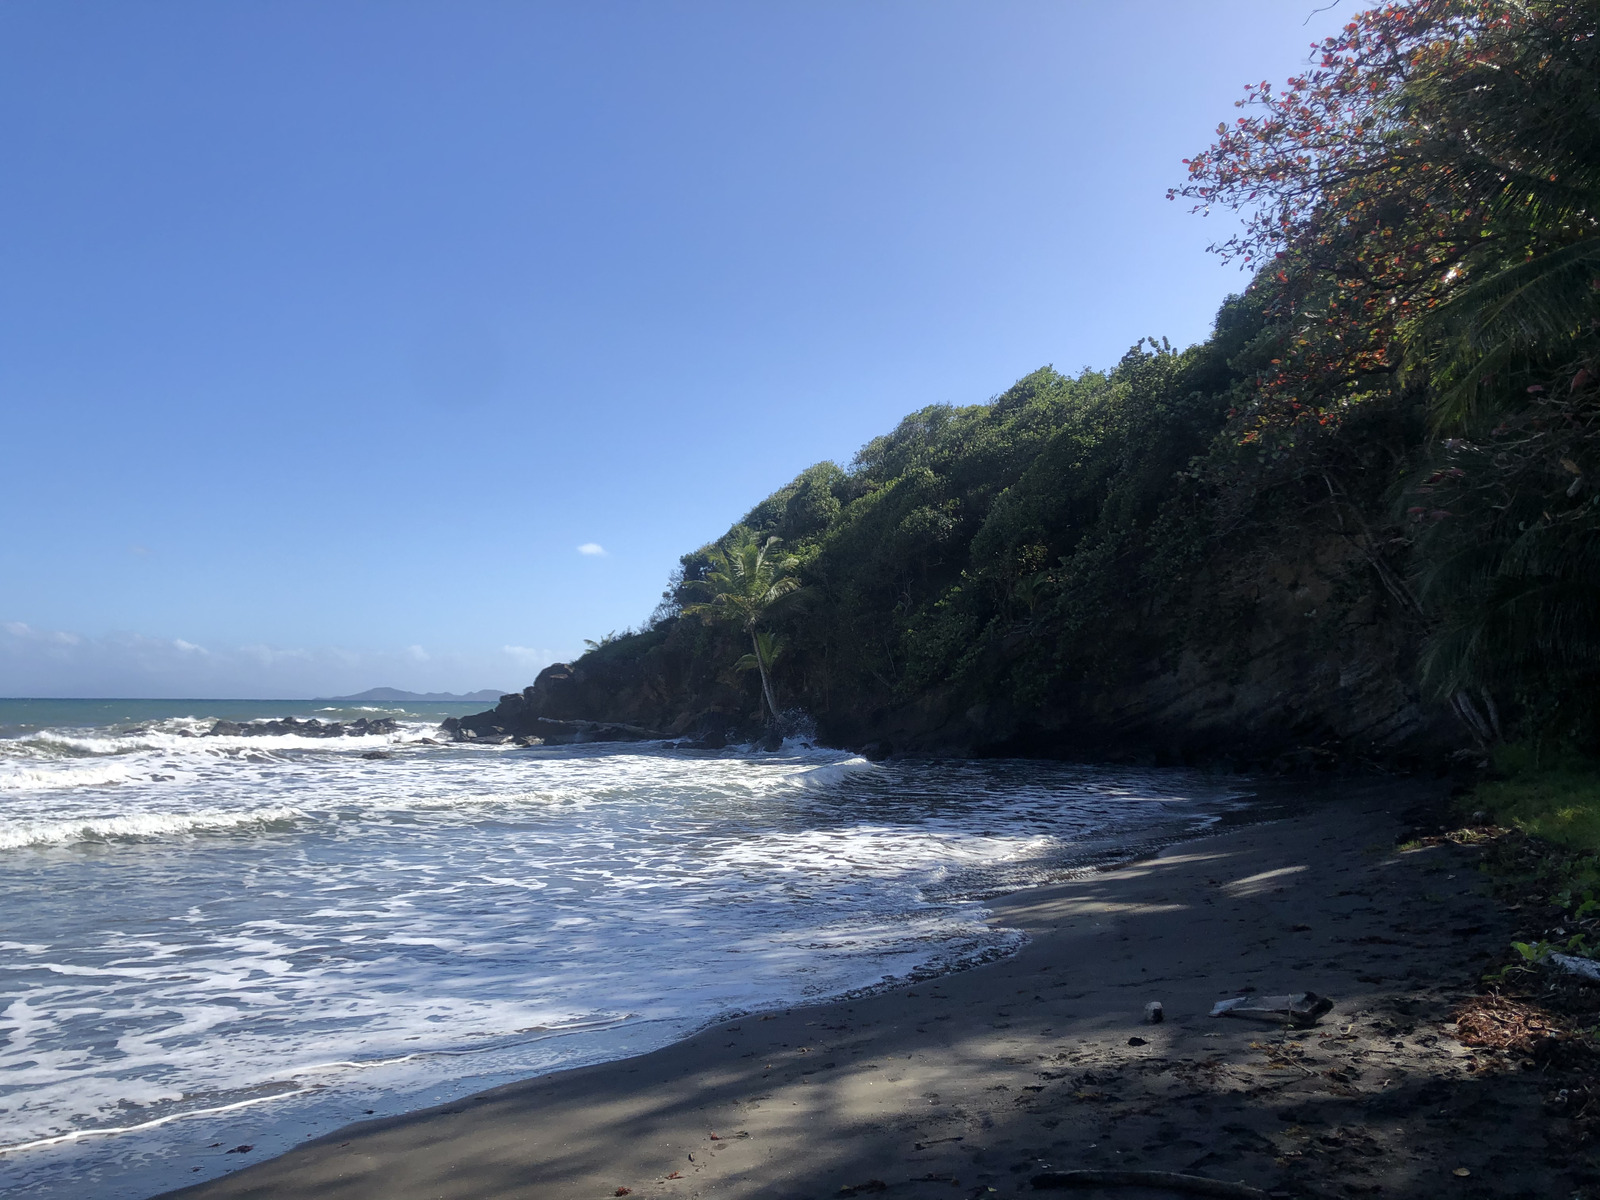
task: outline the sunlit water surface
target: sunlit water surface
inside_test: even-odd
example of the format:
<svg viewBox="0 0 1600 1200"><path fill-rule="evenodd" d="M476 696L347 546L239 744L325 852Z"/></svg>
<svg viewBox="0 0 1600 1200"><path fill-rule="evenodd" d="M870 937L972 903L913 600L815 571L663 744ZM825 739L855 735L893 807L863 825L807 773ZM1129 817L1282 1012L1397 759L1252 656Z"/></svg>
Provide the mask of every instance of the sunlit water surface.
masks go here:
<svg viewBox="0 0 1600 1200"><path fill-rule="evenodd" d="M781 753L696 753L657 746L542 749L424 745L446 707L320 710L313 704L0 701L0 1193L13 1197L136 1198L221 1174L357 1119L420 1108L519 1077L643 1052L682 1037L722 1015L844 994L922 972L957 969L1015 949L1020 935L986 925L982 897L1202 826L1239 802L1223 785L1197 776L999 760L877 764L792 741ZM335 719L392 715L404 723L395 736L339 739L195 737L213 719L289 714Z"/></svg>

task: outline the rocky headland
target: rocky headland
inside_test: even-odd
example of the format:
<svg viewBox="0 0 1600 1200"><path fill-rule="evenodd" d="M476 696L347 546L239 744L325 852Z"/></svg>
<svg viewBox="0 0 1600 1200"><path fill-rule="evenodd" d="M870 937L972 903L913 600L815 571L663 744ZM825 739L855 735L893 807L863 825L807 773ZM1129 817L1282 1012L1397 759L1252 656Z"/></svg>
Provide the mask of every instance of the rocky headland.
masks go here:
<svg viewBox="0 0 1600 1200"><path fill-rule="evenodd" d="M1416 620L1386 593L1358 543L1335 536L1245 559L1221 558L1196 579L1186 605L1139 620L1118 617L1105 636L1123 640L1113 663L1053 675L1042 694L972 683L971 677L937 680L910 697L874 695L780 674L820 742L880 756L892 753L1039 756L1290 771L1329 769L1434 769L1475 750L1471 732L1446 703L1424 697L1415 677L1421 638ZM494 709L444 722L444 731L460 741L540 739L547 744L675 738L705 749L768 734L750 678L731 677L724 664L734 657L691 618L671 617L651 629L604 645L575 661L550 665L523 691L502 696ZM1001 680L1031 646L1020 638L993 648L981 668L987 680ZM1224 609L1227 619L1198 619Z"/></svg>

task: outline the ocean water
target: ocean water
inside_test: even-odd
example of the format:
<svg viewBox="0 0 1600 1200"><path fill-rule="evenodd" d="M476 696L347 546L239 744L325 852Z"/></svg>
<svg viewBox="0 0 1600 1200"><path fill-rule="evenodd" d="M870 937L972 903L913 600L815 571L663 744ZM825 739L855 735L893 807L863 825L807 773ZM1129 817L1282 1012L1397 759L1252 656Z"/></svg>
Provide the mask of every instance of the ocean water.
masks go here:
<svg viewBox="0 0 1600 1200"><path fill-rule="evenodd" d="M428 744L441 717L479 706L321 708L313 703L0 700L0 1193L12 1197L130 1200L221 1174L353 1121L427 1106L523 1076L645 1052L736 1012L782 1007L969 965L1015 949L1021 935L988 925L982 898L1136 846L1193 832L1241 803L1224 783L1178 772L1139 772L1009 761L876 763L791 741L778 753L681 751L661 745L518 748ZM198 736L215 720L292 715L338 720L391 715L402 723L394 736L330 739Z"/></svg>

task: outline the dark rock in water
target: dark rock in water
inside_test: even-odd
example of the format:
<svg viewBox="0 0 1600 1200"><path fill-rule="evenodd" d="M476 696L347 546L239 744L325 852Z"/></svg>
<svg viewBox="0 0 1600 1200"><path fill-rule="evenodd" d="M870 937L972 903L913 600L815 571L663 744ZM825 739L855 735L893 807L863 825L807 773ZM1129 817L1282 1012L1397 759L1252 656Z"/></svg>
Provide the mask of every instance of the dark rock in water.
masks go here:
<svg viewBox="0 0 1600 1200"><path fill-rule="evenodd" d="M664 735L659 732L631 725L591 721L563 721L546 718L537 718L525 724L523 736L540 739L545 745L558 745L600 742L632 742L663 739Z"/></svg>
<svg viewBox="0 0 1600 1200"><path fill-rule="evenodd" d="M894 748L891 742L885 740L869 742L859 750L861 756L873 762L883 761L893 753Z"/></svg>
<svg viewBox="0 0 1600 1200"><path fill-rule="evenodd" d="M392 753L385 751L378 751L374 750L365 752L360 756L364 759L371 760L378 760L389 759L395 757Z"/></svg>
<svg viewBox="0 0 1600 1200"><path fill-rule="evenodd" d="M440 731L448 734L456 741L477 744L501 744L514 741L520 745L562 745L601 742L632 742L664 739L665 735L658 731L630 724L583 720L560 720L531 714L521 693L505 696L497 709L461 718L449 718L441 724Z"/></svg>
<svg viewBox="0 0 1600 1200"><path fill-rule="evenodd" d="M685 723L683 728L673 730L677 732L689 731L688 739L679 744L680 748L712 751L724 749L730 742L730 729L735 723L728 714L716 711L708 711Z"/></svg>
<svg viewBox="0 0 1600 1200"><path fill-rule="evenodd" d="M672 721L655 724L651 711L633 717L639 706L616 694L619 678L611 670L557 663L541 671L534 684L519 693L506 694L494 709L468 716L447 718L439 727L440 733L457 742L479 743L491 738L508 737L523 745L563 745L588 743L654 741L690 734L689 745L699 749L720 749L726 745L731 731L753 737L757 731L731 713L703 708L697 717L676 716ZM619 719L607 719L609 708Z"/></svg>
<svg viewBox="0 0 1600 1200"><path fill-rule="evenodd" d="M764 751L773 752L781 749L784 740L782 732L776 728L771 728L759 739L758 748Z"/></svg>
<svg viewBox="0 0 1600 1200"><path fill-rule="evenodd" d="M363 717L352 723L331 722L325 723L315 718L299 721L291 716L279 719L244 722L217 720L205 736L277 736L290 735L313 738L333 738L349 736L390 735L399 727L394 720L387 718L372 720Z"/></svg>

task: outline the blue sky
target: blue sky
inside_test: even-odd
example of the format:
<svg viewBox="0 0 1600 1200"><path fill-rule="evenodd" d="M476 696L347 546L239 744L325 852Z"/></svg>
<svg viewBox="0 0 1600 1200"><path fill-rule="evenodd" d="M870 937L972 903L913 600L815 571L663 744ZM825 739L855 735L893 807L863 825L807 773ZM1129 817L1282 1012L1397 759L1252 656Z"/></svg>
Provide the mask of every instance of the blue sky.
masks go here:
<svg viewBox="0 0 1600 1200"><path fill-rule="evenodd" d="M12 0L0 8L0 451L0 695L301 696L387 685L424 690L523 686L541 666L648 615L673 564L811 462L840 459L920 405L982 402L1037 366L1107 366L1142 335L1197 341L1240 276L1203 251L1226 227L1163 199L1249 80L1282 80L1349 11L1300 0L697 2L72 2Z"/></svg>

